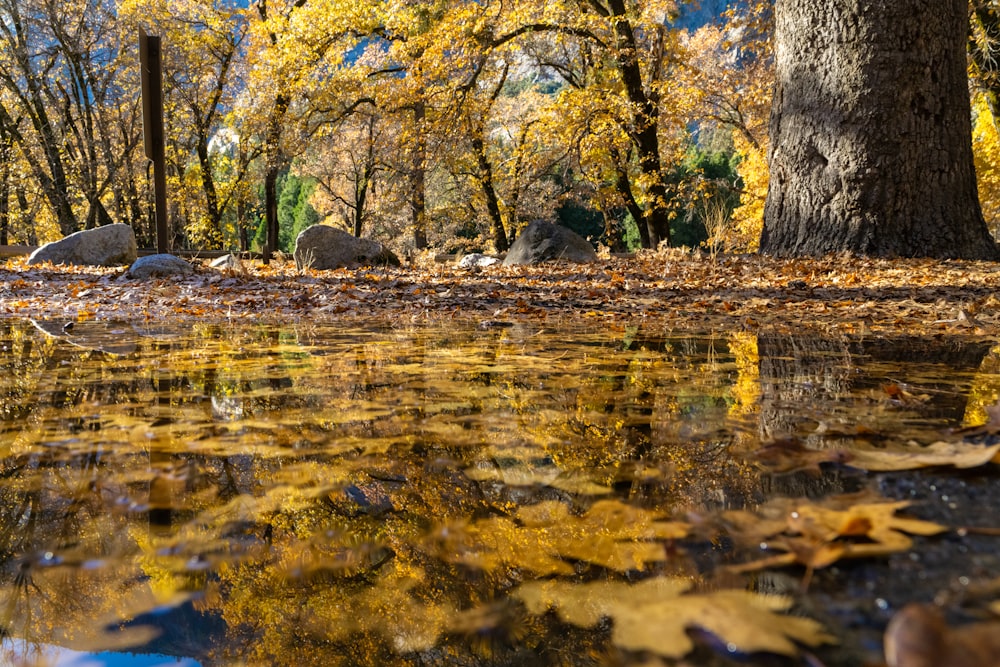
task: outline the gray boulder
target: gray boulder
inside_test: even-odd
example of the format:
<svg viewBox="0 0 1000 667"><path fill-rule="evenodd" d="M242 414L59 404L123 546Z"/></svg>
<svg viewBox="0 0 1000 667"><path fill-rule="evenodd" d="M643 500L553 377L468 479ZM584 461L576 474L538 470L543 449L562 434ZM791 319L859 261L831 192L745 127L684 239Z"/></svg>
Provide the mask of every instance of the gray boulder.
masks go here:
<svg viewBox="0 0 1000 667"><path fill-rule="evenodd" d="M194 274L194 269L190 263L176 256L168 254L156 254L140 258L133 263L128 272L129 277L142 280L153 278L180 275L184 276Z"/></svg>
<svg viewBox="0 0 1000 667"><path fill-rule="evenodd" d="M458 262L458 266L465 269L478 268L484 268L495 265L500 264L502 261L495 257L489 256L479 253L474 253L463 256Z"/></svg>
<svg viewBox="0 0 1000 667"><path fill-rule="evenodd" d="M29 256L28 264L47 262L56 264L109 266L118 266L133 263L137 256L137 245L133 229L128 224L112 224L74 233L60 240L41 246Z"/></svg>
<svg viewBox="0 0 1000 667"><path fill-rule="evenodd" d="M504 266L527 264L535 264L546 261L561 260L585 263L597 261L598 257L594 248L588 241L569 229L544 221L536 221L529 224L520 234L510 249L504 261Z"/></svg>
<svg viewBox="0 0 1000 667"><path fill-rule="evenodd" d="M318 270L332 270L337 268L382 265L399 265L400 261L392 252L380 243L369 239L357 238L342 230L326 225L314 225L302 231L297 238L294 254L297 269L310 268Z"/></svg>

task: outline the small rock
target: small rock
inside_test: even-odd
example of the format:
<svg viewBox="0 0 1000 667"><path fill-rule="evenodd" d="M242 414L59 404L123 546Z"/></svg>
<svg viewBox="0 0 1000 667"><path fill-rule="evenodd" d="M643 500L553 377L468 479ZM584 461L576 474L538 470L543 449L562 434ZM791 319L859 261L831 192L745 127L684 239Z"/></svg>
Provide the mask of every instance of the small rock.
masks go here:
<svg viewBox="0 0 1000 667"><path fill-rule="evenodd" d="M464 256L459 260L457 264L459 268L469 269L474 268L484 268L500 264L501 260L497 258L479 253L473 253Z"/></svg>
<svg viewBox="0 0 1000 667"><path fill-rule="evenodd" d="M142 280L158 277L181 275L186 276L194 273L194 268L186 261L176 256L168 254L155 254L136 260L131 266L128 272L129 277Z"/></svg>

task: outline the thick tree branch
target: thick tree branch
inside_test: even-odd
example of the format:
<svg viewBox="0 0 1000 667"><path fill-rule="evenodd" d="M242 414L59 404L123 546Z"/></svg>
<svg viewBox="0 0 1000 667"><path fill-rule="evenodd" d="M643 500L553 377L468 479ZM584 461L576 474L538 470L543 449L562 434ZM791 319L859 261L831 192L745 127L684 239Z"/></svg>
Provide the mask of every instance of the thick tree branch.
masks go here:
<svg viewBox="0 0 1000 667"><path fill-rule="evenodd" d="M596 43L602 47L607 48L607 44L599 37L589 30L556 24L540 23L533 23L522 26L511 32L496 38L492 41L491 46L495 48L503 45L526 34L537 33L558 33L587 39Z"/></svg>

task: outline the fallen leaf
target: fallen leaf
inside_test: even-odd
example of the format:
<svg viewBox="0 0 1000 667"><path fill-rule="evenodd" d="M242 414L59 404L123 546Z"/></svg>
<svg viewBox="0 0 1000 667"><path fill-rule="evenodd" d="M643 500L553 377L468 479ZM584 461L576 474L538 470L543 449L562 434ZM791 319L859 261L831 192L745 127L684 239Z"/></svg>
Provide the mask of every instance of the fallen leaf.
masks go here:
<svg viewBox="0 0 1000 667"><path fill-rule="evenodd" d="M781 499L765 504L756 515L745 512L727 512L722 516L732 528L733 535L749 544L760 545L763 549L783 552L760 560L730 567L732 571L745 572L795 564L803 565L810 571L828 566L840 559L882 556L906 550L912 546L910 535L932 536L947 531L945 527L935 523L898 516L896 512L908 506L909 502L866 502L866 496L846 496L815 504L805 500Z"/></svg>
<svg viewBox="0 0 1000 667"><path fill-rule="evenodd" d="M1000 443L992 446L987 446L959 441L954 442L939 441L926 446L913 442L901 446L890 446L879 448L861 446L851 449L851 457L847 464L851 466L870 471L898 471L940 466L964 469L978 467L992 461L1000 452Z"/></svg>
<svg viewBox="0 0 1000 667"><path fill-rule="evenodd" d="M720 640L730 653L755 653L764 652L792 656L799 655L799 645L815 646L836 641L815 620L781 614L793 605L788 597L757 594L741 590L723 590L701 594L686 594L692 584L686 579L664 577L647 580L636 584L602 581L582 584L554 581L535 581L522 585L514 593L533 614L542 614L553 608L564 622L583 627L595 626L605 617L613 620L612 642L623 650L648 651L663 657L680 659L695 647L687 631L697 628L709 632Z"/></svg>
<svg viewBox="0 0 1000 667"><path fill-rule="evenodd" d="M953 628L947 626L940 608L934 605L910 604L893 616L886 630L884 638L884 649L888 667L1000 667L1000 621L989 621Z"/></svg>

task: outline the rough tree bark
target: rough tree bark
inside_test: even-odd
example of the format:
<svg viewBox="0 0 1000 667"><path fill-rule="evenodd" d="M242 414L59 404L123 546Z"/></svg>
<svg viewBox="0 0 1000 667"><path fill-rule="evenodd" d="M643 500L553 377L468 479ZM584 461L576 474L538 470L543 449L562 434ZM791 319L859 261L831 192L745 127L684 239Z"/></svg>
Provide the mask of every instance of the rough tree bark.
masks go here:
<svg viewBox="0 0 1000 667"><path fill-rule="evenodd" d="M998 252L980 211L972 157L970 107L967 85L968 0L874 0L862 4L854 0L776 0L776 57L777 82L771 117L770 185L760 250L777 256L814 255L843 251L872 256L918 256L996 259Z"/></svg>

